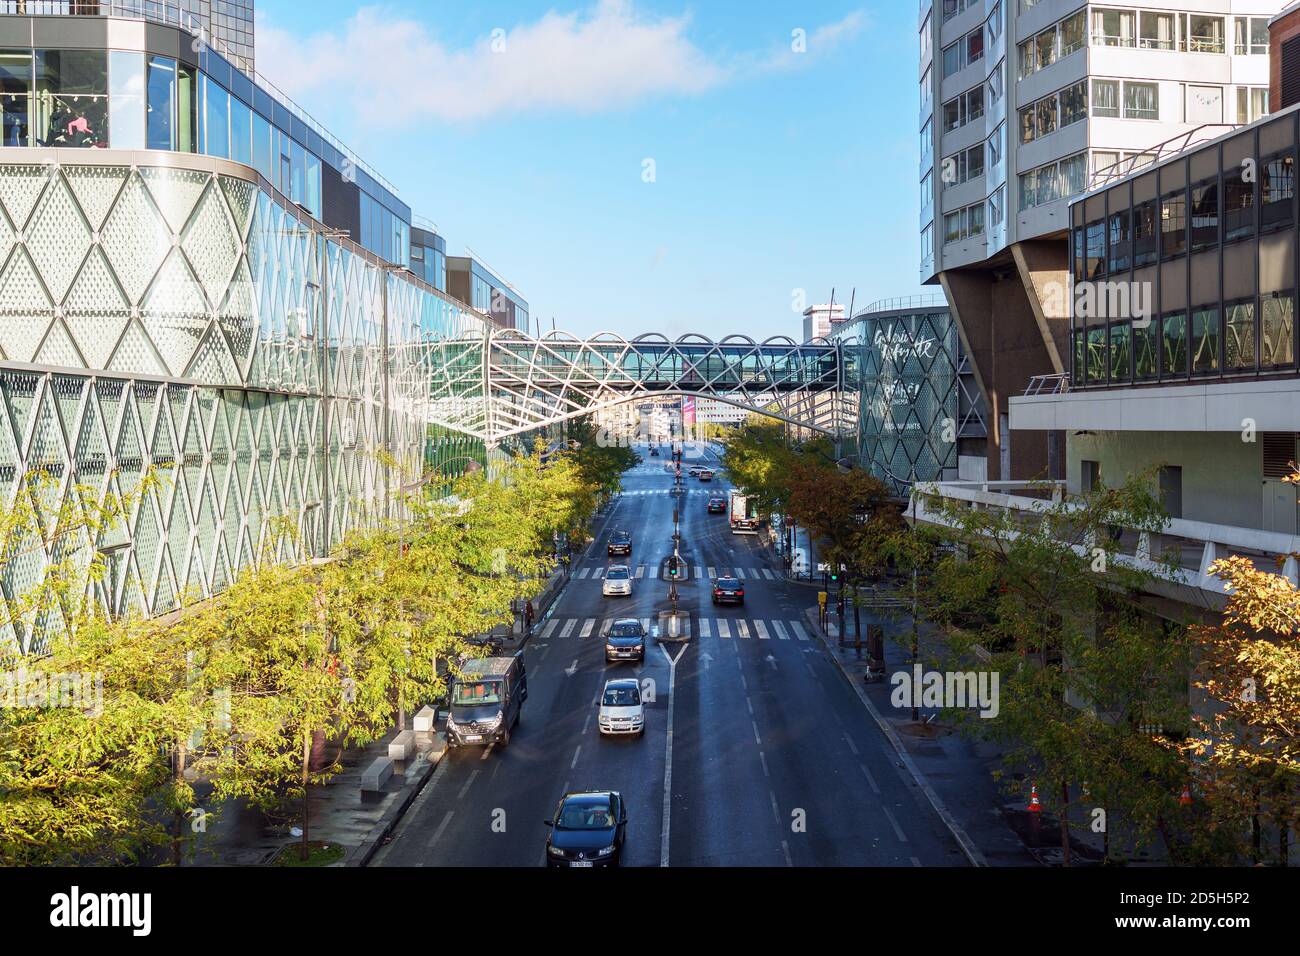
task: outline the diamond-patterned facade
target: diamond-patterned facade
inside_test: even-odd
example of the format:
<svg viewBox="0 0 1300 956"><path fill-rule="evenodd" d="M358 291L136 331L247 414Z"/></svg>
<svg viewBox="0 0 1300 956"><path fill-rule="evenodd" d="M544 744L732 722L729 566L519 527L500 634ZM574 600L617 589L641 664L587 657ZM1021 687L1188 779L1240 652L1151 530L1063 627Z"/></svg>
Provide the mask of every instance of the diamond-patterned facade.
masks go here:
<svg viewBox="0 0 1300 956"><path fill-rule="evenodd" d="M431 367L443 341L482 329L481 321L446 298L390 272L348 243L325 238L317 225L246 179L202 169L49 163L0 164L0 507L10 507L26 486L21 476L43 470L56 481L38 504L47 522L79 485L100 494L132 492L152 467L164 479L97 543L70 536L47 546L33 535L0 568L0 597L8 601L32 586L50 563L67 554L88 562L95 547L107 554L108 571L93 597L115 613L158 614L174 608L184 595L212 595L267 553L270 519L287 514L297 526L305 554L322 554L351 528L373 521L384 506L389 477L380 463L386 420L394 457L409 472L423 467L430 431L425 422ZM32 621L0 633L0 640L31 652ZM286 543L275 559L295 557Z"/></svg>

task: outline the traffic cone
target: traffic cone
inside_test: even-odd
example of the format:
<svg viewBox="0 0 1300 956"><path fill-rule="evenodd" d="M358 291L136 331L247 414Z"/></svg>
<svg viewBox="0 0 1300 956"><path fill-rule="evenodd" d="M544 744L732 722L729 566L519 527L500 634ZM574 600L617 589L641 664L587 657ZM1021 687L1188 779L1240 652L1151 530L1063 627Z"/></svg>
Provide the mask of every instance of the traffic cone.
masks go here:
<svg viewBox="0 0 1300 956"><path fill-rule="evenodd" d="M1038 795L1036 785L1031 785L1031 792L1030 801L1028 807L1028 812L1035 814L1041 813L1042 809Z"/></svg>
<svg viewBox="0 0 1300 956"><path fill-rule="evenodd" d="M1192 796L1190 792L1190 785L1185 785L1185 786L1179 798L1179 802L1181 806L1190 806L1193 802Z"/></svg>

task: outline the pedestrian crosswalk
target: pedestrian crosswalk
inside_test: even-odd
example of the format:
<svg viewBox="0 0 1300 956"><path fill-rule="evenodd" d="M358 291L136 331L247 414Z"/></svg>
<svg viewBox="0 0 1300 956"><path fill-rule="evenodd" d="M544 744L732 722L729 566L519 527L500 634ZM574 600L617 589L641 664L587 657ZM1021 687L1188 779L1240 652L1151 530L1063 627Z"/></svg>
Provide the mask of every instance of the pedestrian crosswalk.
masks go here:
<svg viewBox="0 0 1300 956"><path fill-rule="evenodd" d="M618 497L672 496L673 492L672 488L625 490L620 492ZM713 497L726 497L726 489L707 487L687 487L681 490L683 494Z"/></svg>
<svg viewBox="0 0 1300 956"><path fill-rule="evenodd" d="M702 639L771 641L809 641L809 632L802 622L743 618L710 617L700 616L688 621L686 635ZM627 620L626 616L605 618L557 617L546 621L537 628L534 638L542 640L577 638L582 639L602 638L617 620ZM649 635L655 621L650 618L638 618Z"/></svg>
<svg viewBox="0 0 1300 956"><path fill-rule="evenodd" d="M768 568L743 567L689 566L689 560L682 579L691 580L715 580L720 577L733 577L747 581L779 581L784 579L781 574ZM630 567L634 578L639 579L647 578L654 579L660 576L660 564L639 564ZM573 572L573 578L580 580L594 580L604 578L606 566L581 567ZM618 559L610 559L616 563Z"/></svg>

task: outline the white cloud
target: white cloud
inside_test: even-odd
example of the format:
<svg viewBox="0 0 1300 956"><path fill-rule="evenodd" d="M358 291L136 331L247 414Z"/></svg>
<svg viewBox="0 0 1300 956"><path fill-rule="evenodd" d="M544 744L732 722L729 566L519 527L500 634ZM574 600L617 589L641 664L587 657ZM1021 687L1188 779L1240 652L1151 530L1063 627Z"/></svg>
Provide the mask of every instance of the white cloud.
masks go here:
<svg viewBox="0 0 1300 956"><path fill-rule="evenodd" d="M342 95L365 124L389 129L422 120L471 121L512 113L544 111L595 112L616 109L650 96L692 96L708 91L745 72L796 67L860 31L866 18L859 12L808 33L808 54L797 55L783 47L774 52L723 62L707 55L688 38L689 16L661 17L639 14L631 0L599 0L584 13L548 13L533 23L501 27L467 49L451 49L422 23L374 6L360 8L337 32L298 33L262 21L257 25L257 69L296 99L318 100L320 96Z"/></svg>

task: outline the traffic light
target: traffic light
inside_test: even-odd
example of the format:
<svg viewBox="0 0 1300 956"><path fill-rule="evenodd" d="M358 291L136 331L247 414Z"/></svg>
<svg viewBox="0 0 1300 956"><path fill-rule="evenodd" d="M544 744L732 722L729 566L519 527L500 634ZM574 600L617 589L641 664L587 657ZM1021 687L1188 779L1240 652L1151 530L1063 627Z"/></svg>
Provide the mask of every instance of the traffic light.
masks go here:
<svg viewBox="0 0 1300 956"><path fill-rule="evenodd" d="M679 561L678 556L674 555L669 557L668 562L669 577L676 579L679 575Z"/></svg>
<svg viewBox="0 0 1300 956"><path fill-rule="evenodd" d="M839 572L838 568L831 570L830 575L830 582L839 582Z"/></svg>

